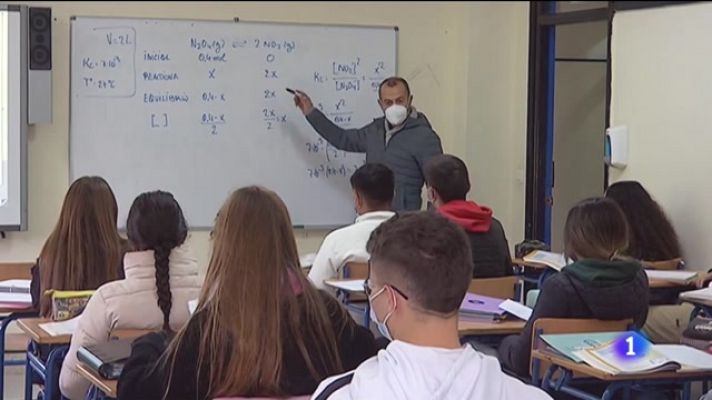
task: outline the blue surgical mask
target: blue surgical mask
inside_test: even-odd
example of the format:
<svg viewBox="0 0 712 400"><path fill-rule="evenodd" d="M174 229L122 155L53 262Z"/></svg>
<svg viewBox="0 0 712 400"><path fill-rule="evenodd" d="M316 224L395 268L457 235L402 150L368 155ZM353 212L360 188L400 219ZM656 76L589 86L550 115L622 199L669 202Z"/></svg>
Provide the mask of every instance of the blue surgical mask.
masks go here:
<svg viewBox="0 0 712 400"><path fill-rule="evenodd" d="M391 341L393 340L387 325L387 322L395 310L391 310L386 316L382 322L378 320L374 310L373 304L373 300L385 291L385 285L383 288L369 298L370 317L377 325L377 327L382 336Z"/></svg>

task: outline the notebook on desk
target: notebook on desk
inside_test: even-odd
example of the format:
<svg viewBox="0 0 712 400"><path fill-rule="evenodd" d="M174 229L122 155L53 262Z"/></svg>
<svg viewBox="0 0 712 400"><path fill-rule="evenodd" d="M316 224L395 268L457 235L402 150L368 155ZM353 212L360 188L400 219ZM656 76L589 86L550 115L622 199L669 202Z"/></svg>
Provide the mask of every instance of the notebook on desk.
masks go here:
<svg viewBox="0 0 712 400"><path fill-rule="evenodd" d="M504 318L506 311L499 307L505 300L496 298L469 293L467 293L462 301L460 309L460 317L468 318L500 319Z"/></svg>
<svg viewBox="0 0 712 400"><path fill-rule="evenodd" d="M85 364L90 368L98 373L102 378L112 380L118 379L122 371L125 362L129 357L131 353L131 345L134 339L127 339L111 340L104 343L93 345L80 347L77 353L78 360Z"/></svg>

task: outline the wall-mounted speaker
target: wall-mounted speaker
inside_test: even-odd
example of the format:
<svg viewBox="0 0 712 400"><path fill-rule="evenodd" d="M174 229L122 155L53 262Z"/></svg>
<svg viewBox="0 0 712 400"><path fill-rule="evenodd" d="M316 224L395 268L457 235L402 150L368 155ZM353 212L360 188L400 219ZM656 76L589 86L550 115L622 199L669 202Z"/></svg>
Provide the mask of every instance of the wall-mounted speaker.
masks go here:
<svg viewBox="0 0 712 400"><path fill-rule="evenodd" d="M30 124L51 122L52 118L52 29L52 15L51 8L29 7L27 14L28 72L28 120Z"/></svg>
<svg viewBox="0 0 712 400"><path fill-rule="evenodd" d="M51 70L52 64L51 33L51 8L39 8L31 7L29 10L29 66L30 70Z"/></svg>

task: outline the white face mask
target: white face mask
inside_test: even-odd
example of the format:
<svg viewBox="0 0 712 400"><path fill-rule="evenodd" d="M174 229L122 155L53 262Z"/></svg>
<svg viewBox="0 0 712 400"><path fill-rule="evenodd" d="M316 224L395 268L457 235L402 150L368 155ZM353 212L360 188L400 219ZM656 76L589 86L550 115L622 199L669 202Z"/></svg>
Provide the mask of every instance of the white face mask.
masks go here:
<svg viewBox="0 0 712 400"><path fill-rule="evenodd" d="M408 110L404 105L394 104L385 109L385 116L387 120L390 124L394 126L398 126L402 124L406 119L408 114Z"/></svg>
<svg viewBox="0 0 712 400"><path fill-rule="evenodd" d="M378 320L374 310L373 304L373 300L385 291L385 285L381 290L369 297L370 315L371 320L375 322L380 333L384 337L390 341L394 340L393 339L387 326L387 322L395 310L391 310L386 316L382 322Z"/></svg>

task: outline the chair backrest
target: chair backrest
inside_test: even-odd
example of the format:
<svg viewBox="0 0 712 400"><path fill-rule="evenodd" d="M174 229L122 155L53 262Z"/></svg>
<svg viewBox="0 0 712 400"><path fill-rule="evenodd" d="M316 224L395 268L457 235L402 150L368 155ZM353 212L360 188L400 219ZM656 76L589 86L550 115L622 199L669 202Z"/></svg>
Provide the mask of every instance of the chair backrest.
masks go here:
<svg viewBox="0 0 712 400"><path fill-rule="evenodd" d="M516 285L519 279L515 276L506 276L508 277L492 278L483 278L473 279L469 285L468 292L486 296L504 299L516 299Z"/></svg>
<svg viewBox="0 0 712 400"><path fill-rule="evenodd" d="M634 323L632 319L610 321L606 321L594 319L578 319L556 318L541 318L534 322L532 333L532 350L541 349L547 345L539 338L543 334L556 334L579 333L606 332L627 331ZM548 369L548 364L542 362L542 367L539 368L540 374ZM530 372L534 375L532 369L532 363L530 359Z"/></svg>
<svg viewBox="0 0 712 400"><path fill-rule="evenodd" d="M343 269L343 279L364 279L368 278L368 263L358 263L352 262L346 264ZM350 294L347 300L351 302L358 301L363 301L367 300L367 296L364 294Z"/></svg>
<svg viewBox="0 0 712 400"><path fill-rule="evenodd" d="M656 261L641 261L641 263L646 269L663 270L677 270L682 268L685 264L682 258L673 258L675 259Z"/></svg>
<svg viewBox="0 0 712 400"><path fill-rule="evenodd" d="M368 276L368 263L360 263L350 262L345 265L343 271L343 279L366 279Z"/></svg>
<svg viewBox="0 0 712 400"><path fill-rule="evenodd" d="M15 279L31 279L31 269L35 262L12 262L10 263L0 263L0 281L4 280Z"/></svg>

